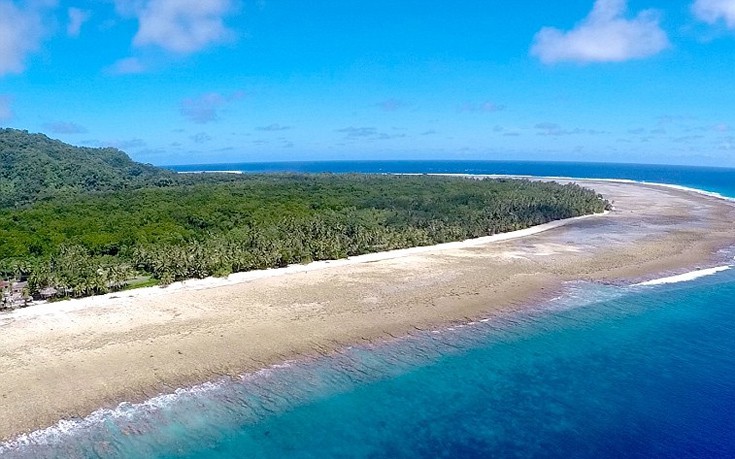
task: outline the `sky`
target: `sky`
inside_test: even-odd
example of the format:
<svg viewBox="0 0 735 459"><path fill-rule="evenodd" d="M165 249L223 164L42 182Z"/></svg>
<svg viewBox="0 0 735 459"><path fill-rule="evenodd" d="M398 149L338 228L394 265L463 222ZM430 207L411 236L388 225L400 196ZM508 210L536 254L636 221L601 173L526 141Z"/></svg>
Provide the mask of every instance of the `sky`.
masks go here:
<svg viewBox="0 0 735 459"><path fill-rule="evenodd" d="M498 1L370 0L0 0L0 125L42 133L75 145L120 148L139 161L158 165L293 160L448 159L587 161L735 166L735 0L544 0Z"/></svg>

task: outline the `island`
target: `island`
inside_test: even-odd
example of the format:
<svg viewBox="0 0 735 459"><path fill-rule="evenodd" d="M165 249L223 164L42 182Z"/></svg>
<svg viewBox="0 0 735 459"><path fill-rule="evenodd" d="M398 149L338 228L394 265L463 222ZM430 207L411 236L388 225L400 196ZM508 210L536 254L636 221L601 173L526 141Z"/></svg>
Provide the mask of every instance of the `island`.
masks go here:
<svg viewBox="0 0 735 459"><path fill-rule="evenodd" d="M732 202L688 190L659 185L597 180L478 180L467 177L399 176L292 176L178 175L146 168L139 179L123 176L111 190L106 181L116 175L100 176L95 185L59 185L51 191L43 187L25 189L0 211L0 238L7 261L3 268L33 296L45 288L55 288L54 298L86 296L21 308L0 315L0 400L0 438L7 439L69 418L84 417L99 408L143 400L202 382L241 375L296 358L327 354L356 343L380 342L415 332L492 318L533 307L563 291L573 281L631 284L722 263L734 241L735 206ZM65 269L83 276L122 266L117 285L112 276L86 284L50 283ZM244 243L242 264L209 264ZM126 290L136 280L166 285ZM157 271L157 260L168 254L175 263ZM246 215L248 231L236 231ZM252 221L264 225L254 237ZM255 247L262 258L251 256Z"/></svg>
<svg viewBox="0 0 735 459"><path fill-rule="evenodd" d="M469 239L523 229L552 221L603 212L611 205L599 194L574 184L505 179L473 180L457 177L374 175L287 175L178 174L134 162L120 150L73 147L40 135L7 129L0 131L0 149L5 167L0 174L0 189L7 190L0 202L0 277L5 278L3 304L7 307L23 306L31 301L82 297L143 286L162 285L193 278L222 277L234 273L349 257L364 254Z"/></svg>

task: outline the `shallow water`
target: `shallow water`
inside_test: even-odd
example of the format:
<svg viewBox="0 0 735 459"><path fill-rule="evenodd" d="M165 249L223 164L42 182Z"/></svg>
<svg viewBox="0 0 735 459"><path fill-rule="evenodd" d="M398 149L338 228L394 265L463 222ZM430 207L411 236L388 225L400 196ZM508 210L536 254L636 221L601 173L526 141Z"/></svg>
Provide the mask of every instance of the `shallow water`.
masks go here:
<svg viewBox="0 0 735 459"><path fill-rule="evenodd" d="M224 381L139 405L99 413L88 421L45 432L27 445L4 453L9 457L159 457L163 458L288 457L694 457L735 457L735 313L735 273L728 271L687 283L649 287L573 286L566 297L541 306L541 310L440 331L421 333L378 346L350 348L326 358L294 362L233 381Z"/></svg>

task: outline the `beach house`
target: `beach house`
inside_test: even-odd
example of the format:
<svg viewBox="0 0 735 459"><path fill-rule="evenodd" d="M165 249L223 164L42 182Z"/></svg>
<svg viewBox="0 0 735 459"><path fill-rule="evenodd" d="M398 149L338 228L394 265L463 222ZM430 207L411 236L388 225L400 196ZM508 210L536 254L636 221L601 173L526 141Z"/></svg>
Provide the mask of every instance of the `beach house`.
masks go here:
<svg viewBox="0 0 735 459"><path fill-rule="evenodd" d="M25 306L30 299L27 294L28 283L24 281L5 281L3 279L0 283L0 309L7 308L13 308Z"/></svg>

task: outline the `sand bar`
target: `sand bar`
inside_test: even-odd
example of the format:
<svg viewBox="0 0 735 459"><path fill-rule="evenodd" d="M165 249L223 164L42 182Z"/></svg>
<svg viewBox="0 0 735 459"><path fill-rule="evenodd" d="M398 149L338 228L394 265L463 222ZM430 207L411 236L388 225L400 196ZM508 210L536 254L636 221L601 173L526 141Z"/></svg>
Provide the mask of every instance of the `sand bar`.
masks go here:
<svg viewBox="0 0 735 459"><path fill-rule="evenodd" d="M635 283L701 268L720 266L730 261L722 250L735 245L735 203L681 189L645 184L589 180L577 182L595 189L614 202L615 209L608 214L527 230L520 234L408 250L262 272L238 274L222 280L189 281L164 289L155 288L34 307L0 315L0 439L9 439L21 433L51 425L63 418L82 417L101 407L113 407L123 401L138 401L225 375L236 375L301 355L325 353L348 344L406 334L413 330L502 314L559 292L565 282L576 280Z"/></svg>

